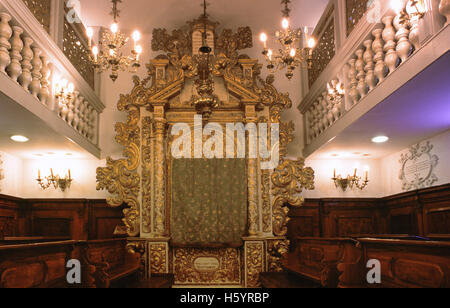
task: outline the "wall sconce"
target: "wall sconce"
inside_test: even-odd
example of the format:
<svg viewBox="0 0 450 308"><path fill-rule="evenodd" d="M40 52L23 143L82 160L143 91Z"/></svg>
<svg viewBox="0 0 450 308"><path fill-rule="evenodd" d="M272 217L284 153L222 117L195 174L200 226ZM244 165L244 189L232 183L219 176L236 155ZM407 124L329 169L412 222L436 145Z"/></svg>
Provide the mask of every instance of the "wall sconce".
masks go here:
<svg viewBox="0 0 450 308"><path fill-rule="evenodd" d="M368 176L369 176L368 171L369 170L365 171L365 177L364 181L362 181L362 177L357 176L357 174L358 170L356 168L353 176L348 175L347 178L342 178L342 176L340 175L336 176L336 168L334 171L334 175L332 179L334 181L336 188L340 188L345 192L349 186L352 190L352 188L355 187L361 190L363 190L368 185L369 181Z"/></svg>
<svg viewBox="0 0 450 308"><path fill-rule="evenodd" d="M36 180L43 190L45 190L52 186L56 189L60 188L62 192L64 192L68 189L69 189L73 180L71 177L71 172L69 168L68 173L68 177L66 174L65 178L62 178L58 175L54 176L53 169L50 169L51 173L51 174L43 179L41 178L41 174L39 169L38 172L38 177Z"/></svg>
<svg viewBox="0 0 450 308"><path fill-rule="evenodd" d="M332 82L327 84L328 93L328 97L329 101L334 102L332 103L340 102L344 96L345 95L345 91L343 83L342 83L337 80L332 80Z"/></svg>
<svg viewBox="0 0 450 308"><path fill-rule="evenodd" d="M55 96L57 100L60 105L67 105L71 102L75 88L73 83L69 83L66 79L63 79L57 82L56 81L55 92Z"/></svg>
<svg viewBox="0 0 450 308"><path fill-rule="evenodd" d="M411 22L418 22L418 20L424 16L427 11L426 4L424 0L408 0L405 7L404 1L400 0L393 0L392 5L396 13L400 15L400 23L405 24Z"/></svg>

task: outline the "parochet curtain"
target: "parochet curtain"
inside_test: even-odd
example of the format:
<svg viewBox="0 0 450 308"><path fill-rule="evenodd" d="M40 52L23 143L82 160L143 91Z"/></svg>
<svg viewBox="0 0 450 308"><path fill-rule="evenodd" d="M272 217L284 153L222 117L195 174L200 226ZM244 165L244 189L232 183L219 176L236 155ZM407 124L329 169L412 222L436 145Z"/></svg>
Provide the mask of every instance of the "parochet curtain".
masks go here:
<svg viewBox="0 0 450 308"><path fill-rule="evenodd" d="M172 172L172 216L171 222L172 244L177 245L191 245L212 246L216 244L227 245L241 245L242 239L246 232L247 220L247 190L246 159L178 159L173 161Z"/></svg>

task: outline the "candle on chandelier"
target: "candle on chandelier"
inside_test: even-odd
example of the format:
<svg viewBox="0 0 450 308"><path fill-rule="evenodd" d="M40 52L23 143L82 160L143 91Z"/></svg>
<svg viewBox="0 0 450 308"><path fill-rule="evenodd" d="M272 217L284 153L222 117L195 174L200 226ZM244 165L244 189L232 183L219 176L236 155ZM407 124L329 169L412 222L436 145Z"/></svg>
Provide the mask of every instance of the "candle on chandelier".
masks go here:
<svg viewBox="0 0 450 308"><path fill-rule="evenodd" d="M110 28L112 33L115 34L118 32L118 25L117 23L113 23Z"/></svg>
<svg viewBox="0 0 450 308"><path fill-rule="evenodd" d="M316 46L316 42L315 38L311 37L312 38L309 38L308 42L308 46L311 50L312 49Z"/></svg>
<svg viewBox="0 0 450 308"><path fill-rule="evenodd" d="M296 49L294 48L293 47L290 51L290 55L293 59L296 55Z"/></svg>
<svg viewBox="0 0 450 308"><path fill-rule="evenodd" d="M69 176L69 180L71 180L71 171L69 168L68 172Z"/></svg>
<svg viewBox="0 0 450 308"><path fill-rule="evenodd" d="M99 50L97 46L94 46L92 50L92 54L93 52L95 62L97 62L97 58L99 53Z"/></svg>
<svg viewBox="0 0 450 308"><path fill-rule="evenodd" d="M52 167L51 169L51 175L53 179L54 177L54 175Z"/></svg>
<svg viewBox="0 0 450 308"><path fill-rule="evenodd" d="M282 28L287 31L289 27L289 20L287 18L283 18L282 23Z"/></svg>
<svg viewBox="0 0 450 308"><path fill-rule="evenodd" d="M93 28L89 27L89 29L88 27L86 32L87 32L88 39L89 37L88 44L89 48L91 48L92 44L92 40L94 35L94 31Z"/></svg>
<svg viewBox="0 0 450 308"><path fill-rule="evenodd" d="M139 31L138 32L137 30L133 32L132 36L134 43L134 50L136 50L137 46L137 42L141 39L141 35Z"/></svg>
<svg viewBox="0 0 450 308"><path fill-rule="evenodd" d="M38 169L38 180L41 180L41 176L40 169Z"/></svg>
<svg viewBox="0 0 450 308"><path fill-rule="evenodd" d="M336 169L334 169L334 178L336 178Z"/></svg>
<svg viewBox="0 0 450 308"><path fill-rule="evenodd" d="M268 54L267 54L270 61L272 61L273 52L270 48L268 51Z"/></svg>
<svg viewBox="0 0 450 308"><path fill-rule="evenodd" d="M137 45L135 49L136 53L136 61L139 61L139 58L143 51L143 50L142 46L138 45Z"/></svg>
<svg viewBox="0 0 450 308"><path fill-rule="evenodd" d="M264 49L267 49L267 35L265 33L261 33L260 38L260 39L263 43L264 45Z"/></svg>

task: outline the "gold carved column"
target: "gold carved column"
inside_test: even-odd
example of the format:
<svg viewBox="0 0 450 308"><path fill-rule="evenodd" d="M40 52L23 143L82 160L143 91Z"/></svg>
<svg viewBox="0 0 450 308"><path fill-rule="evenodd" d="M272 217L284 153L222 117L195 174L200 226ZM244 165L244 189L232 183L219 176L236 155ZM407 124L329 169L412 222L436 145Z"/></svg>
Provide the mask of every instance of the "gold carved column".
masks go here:
<svg viewBox="0 0 450 308"><path fill-rule="evenodd" d="M259 278L260 273L265 272L265 245L263 239L259 240L252 240L252 238L245 239L245 261L245 275L244 282L246 288L257 288L261 286Z"/></svg>
<svg viewBox="0 0 450 308"><path fill-rule="evenodd" d="M249 155L247 162L248 170L248 214L249 236L257 236L261 234L260 227L260 214L258 198L258 159L250 157L250 150ZM245 108L246 118L245 120L247 124L254 123L256 126L257 122L256 104L247 104ZM248 134L247 139L251 138ZM257 143L254 147L258 148ZM250 145L249 141L246 143ZM257 129L256 132L257 135Z"/></svg>
<svg viewBox="0 0 450 308"><path fill-rule="evenodd" d="M165 146L167 126L167 121L164 117L165 104L154 104L154 123L153 121L155 138L155 163L154 194L155 198L154 207L154 228L153 237L163 237L166 233L166 156L166 146Z"/></svg>

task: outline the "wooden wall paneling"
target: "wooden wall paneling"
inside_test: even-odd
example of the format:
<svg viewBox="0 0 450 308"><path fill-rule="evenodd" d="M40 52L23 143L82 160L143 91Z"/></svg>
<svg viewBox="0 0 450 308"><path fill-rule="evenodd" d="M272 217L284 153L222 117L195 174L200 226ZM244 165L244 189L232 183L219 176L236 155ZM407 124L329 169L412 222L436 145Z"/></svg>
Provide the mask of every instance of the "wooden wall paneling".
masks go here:
<svg viewBox="0 0 450 308"><path fill-rule="evenodd" d="M24 202L22 199L11 197L3 195L0 195L0 238L5 237L13 237L26 235L27 231L26 226L26 216L23 210Z"/></svg>
<svg viewBox="0 0 450 308"><path fill-rule="evenodd" d="M413 191L389 197L383 199L384 206L387 208L388 214L389 228L388 232L391 234L404 234L424 236L422 218L422 207L418 196L417 191Z"/></svg>
<svg viewBox="0 0 450 308"><path fill-rule="evenodd" d="M114 237L114 231L118 225L123 225L122 218L123 220L123 206L115 208L109 207L106 202L106 200L89 200L89 226L88 239L93 240L109 239Z"/></svg>
<svg viewBox="0 0 450 308"><path fill-rule="evenodd" d="M345 237L366 234L375 234L383 232L379 228L381 218L379 213L380 207L377 199L322 199L323 227L323 237Z"/></svg>
<svg viewBox="0 0 450 308"><path fill-rule="evenodd" d="M30 206L32 221L32 231L34 236L61 236L70 238L74 240L88 240L88 200L57 199L51 200L37 199L35 200L28 200Z"/></svg>
<svg viewBox="0 0 450 308"><path fill-rule="evenodd" d="M423 214L423 227L425 236L441 235L450 234L450 185L441 186L423 190L418 193L420 202L422 204Z"/></svg>
<svg viewBox="0 0 450 308"><path fill-rule="evenodd" d="M290 207L289 215L291 219L288 224L288 237L292 238L299 237L321 237L322 235L321 229L320 208L320 201L312 199L306 199L304 204L300 207Z"/></svg>

